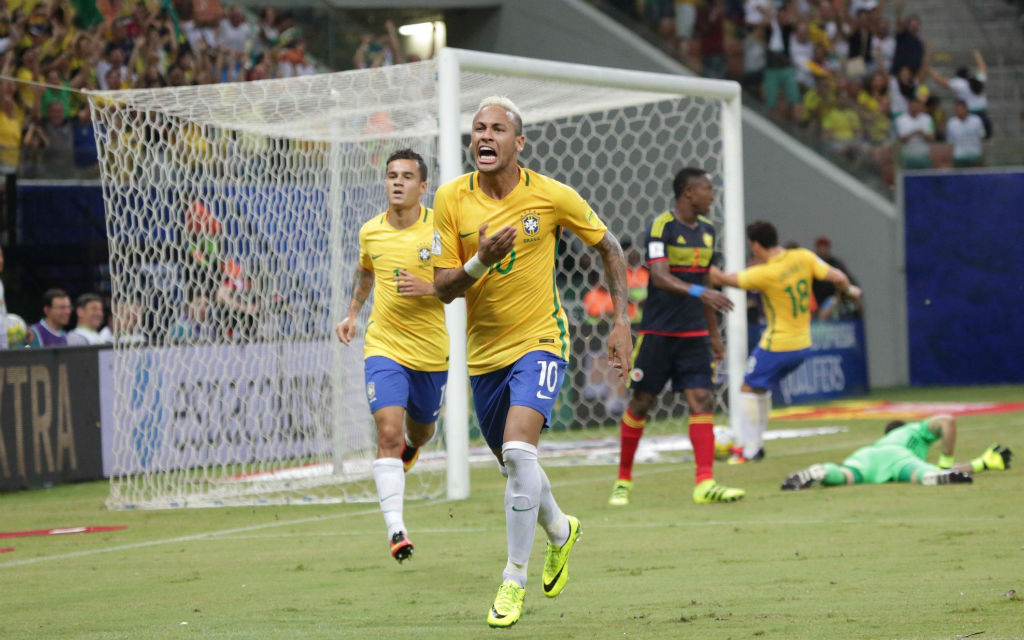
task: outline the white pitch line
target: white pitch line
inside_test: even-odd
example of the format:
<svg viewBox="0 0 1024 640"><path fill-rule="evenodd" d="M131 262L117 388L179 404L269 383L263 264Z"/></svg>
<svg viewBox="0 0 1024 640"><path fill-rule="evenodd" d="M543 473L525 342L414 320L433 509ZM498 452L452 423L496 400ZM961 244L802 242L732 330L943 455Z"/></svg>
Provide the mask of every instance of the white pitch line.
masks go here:
<svg viewBox="0 0 1024 640"><path fill-rule="evenodd" d="M183 542L187 542L273 528L283 526L307 524L317 522L379 513L379 508L373 508L359 511L291 520L281 520L262 524L163 539L120 545L115 546L12 561L0 564L1 568L29 565L47 561L68 559L98 554ZM440 500L425 502L418 506L441 502Z"/></svg>

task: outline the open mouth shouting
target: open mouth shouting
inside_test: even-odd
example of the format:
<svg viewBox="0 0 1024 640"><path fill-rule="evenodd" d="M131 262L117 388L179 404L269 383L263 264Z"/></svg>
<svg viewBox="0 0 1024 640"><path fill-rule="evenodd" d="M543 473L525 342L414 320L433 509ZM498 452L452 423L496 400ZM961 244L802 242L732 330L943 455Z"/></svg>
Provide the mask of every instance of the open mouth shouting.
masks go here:
<svg viewBox="0 0 1024 640"><path fill-rule="evenodd" d="M494 147L486 145L480 145L477 149L476 158L478 167L483 168L493 167L497 164L498 156L496 149Z"/></svg>

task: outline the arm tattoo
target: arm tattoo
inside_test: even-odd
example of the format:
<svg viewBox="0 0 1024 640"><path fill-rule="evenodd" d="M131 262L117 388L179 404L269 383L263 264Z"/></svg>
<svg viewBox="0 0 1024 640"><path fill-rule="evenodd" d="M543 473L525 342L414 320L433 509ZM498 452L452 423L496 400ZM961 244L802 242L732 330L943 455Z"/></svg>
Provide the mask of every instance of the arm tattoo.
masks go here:
<svg viewBox="0 0 1024 640"><path fill-rule="evenodd" d="M353 278L352 301L349 309L358 311L369 296L374 282L374 273L357 265Z"/></svg>
<svg viewBox="0 0 1024 640"><path fill-rule="evenodd" d="M629 324L628 309L628 287L624 254L618 241L611 232L607 231L602 239L594 246L602 257L609 292L612 298L616 317Z"/></svg>

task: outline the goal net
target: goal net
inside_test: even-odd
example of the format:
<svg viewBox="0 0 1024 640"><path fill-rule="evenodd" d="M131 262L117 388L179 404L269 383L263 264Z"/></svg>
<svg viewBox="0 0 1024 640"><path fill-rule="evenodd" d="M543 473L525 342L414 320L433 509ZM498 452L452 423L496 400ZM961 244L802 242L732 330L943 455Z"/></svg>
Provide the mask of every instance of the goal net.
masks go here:
<svg viewBox="0 0 1024 640"><path fill-rule="evenodd" d="M472 169L467 151L469 122L481 98L494 94L509 95L523 111L527 144L520 163L576 187L642 264L644 234L648 218L671 207L671 177L683 166L704 167L720 192L712 216L721 223L729 206L738 207L738 152L738 106L732 84L447 50L438 59L404 65L280 80L175 88L92 93L109 240L113 327L111 425L104 426L111 479L109 508L158 508L377 500L372 477L377 435L365 399L361 342L342 347L332 331L348 305L361 223L385 209L384 161L392 151L409 146L425 157L429 171L427 206L440 182ZM569 233L559 259L559 283L574 333L571 367L552 426L584 428L618 421L625 393L602 364L609 323L587 295L601 283L601 260ZM467 495L469 460L494 460L476 437L464 365L464 333L455 330L447 409L436 436L407 477L407 498ZM685 404L666 395L655 417L683 416ZM457 319L465 310L456 303L448 312Z"/></svg>

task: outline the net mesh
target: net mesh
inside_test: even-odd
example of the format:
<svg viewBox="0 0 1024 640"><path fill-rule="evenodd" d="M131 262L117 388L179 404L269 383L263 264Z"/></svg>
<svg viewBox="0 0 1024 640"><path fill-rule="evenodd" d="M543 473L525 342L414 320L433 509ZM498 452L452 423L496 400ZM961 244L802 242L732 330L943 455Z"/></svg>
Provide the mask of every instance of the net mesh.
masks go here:
<svg viewBox="0 0 1024 640"><path fill-rule="evenodd" d="M334 338L333 328L348 305L361 223L386 208L382 164L393 150L411 146L428 160L430 200L437 185L437 66L430 61L383 68L261 82L92 94L110 247L114 345L110 435L111 509L376 500L370 468L376 451L376 434L363 391L362 350L358 340L346 349ZM641 265L647 220L670 207L672 175L684 166L703 166L719 186L722 161L719 104L716 100L488 73L463 72L460 78L460 114L465 132L481 98L495 94L509 95L523 111L527 144L520 163L576 187L622 241L635 268ZM580 428L618 421L627 396L601 358L610 324L587 295L603 279L599 258L569 233L559 259L559 283L575 334L570 372L552 421L554 427ZM443 425L407 479L407 497L439 496L444 484ZM686 409L681 399L666 395L653 417L680 416ZM635 286L636 308L641 310L643 286ZM720 198L712 216L721 221Z"/></svg>

